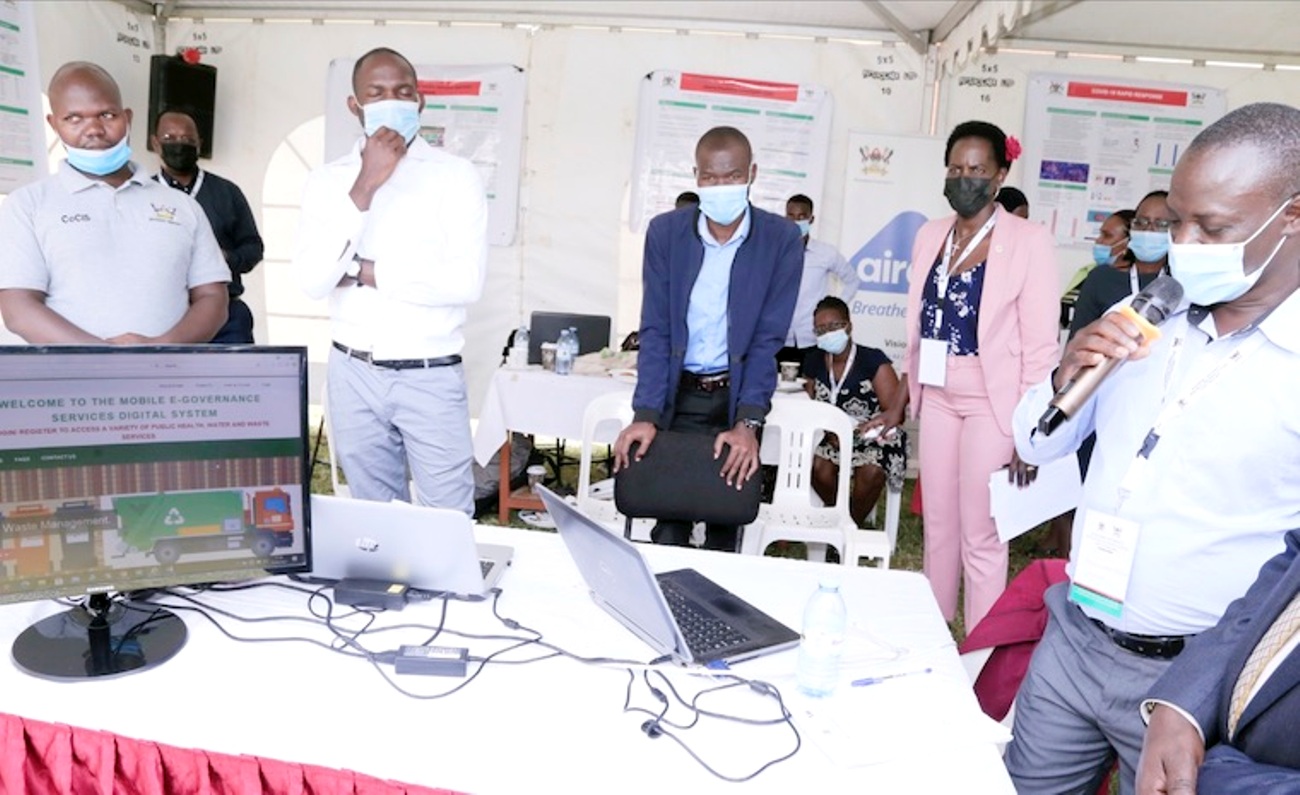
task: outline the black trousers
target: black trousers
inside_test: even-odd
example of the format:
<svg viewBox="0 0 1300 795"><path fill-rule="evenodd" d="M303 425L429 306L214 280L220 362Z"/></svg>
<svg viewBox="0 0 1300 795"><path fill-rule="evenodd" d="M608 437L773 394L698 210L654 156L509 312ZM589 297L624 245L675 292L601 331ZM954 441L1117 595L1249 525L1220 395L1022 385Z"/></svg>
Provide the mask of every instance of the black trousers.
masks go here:
<svg viewBox="0 0 1300 795"><path fill-rule="evenodd" d="M723 388L708 393L683 386L677 391L674 417L669 429L673 431L704 434L714 437L729 428L729 389ZM693 524L687 522L669 521L659 521L651 531L651 538L654 543L681 546L689 546ZM720 525L708 524L706 528L706 539L704 545L706 549L734 552L737 548L739 527L732 525Z"/></svg>

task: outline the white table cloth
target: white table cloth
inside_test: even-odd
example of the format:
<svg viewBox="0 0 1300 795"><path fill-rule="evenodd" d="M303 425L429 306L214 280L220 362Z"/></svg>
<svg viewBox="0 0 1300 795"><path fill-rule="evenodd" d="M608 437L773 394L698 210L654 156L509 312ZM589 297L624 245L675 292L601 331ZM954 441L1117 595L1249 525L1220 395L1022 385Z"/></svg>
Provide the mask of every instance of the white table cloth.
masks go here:
<svg viewBox="0 0 1300 795"><path fill-rule="evenodd" d="M767 792L1012 793L1012 787L927 584L919 574L649 546L640 548L657 571L691 565L796 629L805 602L821 575L841 577L851 624L842 680L901 672L919 672L868 687L842 687L831 700L815 701L799 696L793 684L794 650L738 664L734 673L771 682L783 692L803 736L803 750L743 785L726 785L706 772L669 738L649 739L639 728L646 717L621 712L628 673L560 658L520 665L489 665L480 677L451 697L435 700L410 699L389 687L370 664L302 643L236 643L199 616L184 612L190 642L176 657L154 670L117 679L69 684L37 680L19 672L8 659L0 667L5 711L26 717L87 727L176 745L351 769L384 778L482 793L570 792L574 793ZM546 640L577 654L650 660L654 652L592 603L570 558L555 534L479 526L479 540L514 545L515 563L502 581L501 613L543 633ZM755 728L714 722L683 734L695 752L727 774L745 774L793 747L786 727ZM305 597L276 588L208 595L204 599L242 616L306 616ZM489 603L451 603L445 624L448 631L514 635L492 617ZM253 624L218 618L230 631L243 636L328 637L319 626L297 620ZM50 601L0 607L0 642L7 646L28 623L61 608ZM438 624L440 605L432 602L381 616L379 626ZM376 651L427 640L428 626L397 629L363 640ZM400 686L419 694L445 693L464 679L392 675ZM501 646L500 642L462 638L444 631L437 644L465 647L479 657ZM771 702L741 690L718 707L770 710ZM709 684L677 668L667 674L686 693ZM644 687L636 688L634 704L657 706ZM535 650L513 653L514 660L537 655Z"/></svg>

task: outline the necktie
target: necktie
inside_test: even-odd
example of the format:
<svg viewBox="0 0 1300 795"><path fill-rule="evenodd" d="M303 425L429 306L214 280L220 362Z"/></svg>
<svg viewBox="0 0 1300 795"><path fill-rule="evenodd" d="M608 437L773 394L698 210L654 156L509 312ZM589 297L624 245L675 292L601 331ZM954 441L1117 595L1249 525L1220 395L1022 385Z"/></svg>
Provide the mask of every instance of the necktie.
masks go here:
<svg viewBox="0 0 1300 795"><path fill-rule="evenodd" d="M1234 685L1231 697L1228 723L1229 737L1235 735L1237 725L1253 690L1263 671L1279 650L1287 643L1300 627L1300 593L1297 593L1275 620L1252 651Z"/></svg>

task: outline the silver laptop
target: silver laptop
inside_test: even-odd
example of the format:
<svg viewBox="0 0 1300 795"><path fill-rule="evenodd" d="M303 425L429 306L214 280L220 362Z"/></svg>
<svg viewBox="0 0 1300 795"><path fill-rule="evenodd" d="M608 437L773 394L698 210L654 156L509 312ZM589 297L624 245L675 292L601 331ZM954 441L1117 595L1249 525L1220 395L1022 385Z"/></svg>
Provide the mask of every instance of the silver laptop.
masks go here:
<svg viewBox="0 0 1300 795"><path fill-rule="evenodd" d="M475 543L471 519L460 511L411 505L396 501L387 503L312 494L311 515L312 579L334 581L346 578L378 580L404 584L413 589L471 599L483 599L498 582L513 558L513 547Z"/></svg>
<svg viewBox="0 0 1300 795"><path fill-rule="evenodd" d="M662 655L684 665L705 665L718 662L732 663L796 646L800 635L691 568L654 575L635 546L611 532L541 485L537 489L596 603Z"/></svg>

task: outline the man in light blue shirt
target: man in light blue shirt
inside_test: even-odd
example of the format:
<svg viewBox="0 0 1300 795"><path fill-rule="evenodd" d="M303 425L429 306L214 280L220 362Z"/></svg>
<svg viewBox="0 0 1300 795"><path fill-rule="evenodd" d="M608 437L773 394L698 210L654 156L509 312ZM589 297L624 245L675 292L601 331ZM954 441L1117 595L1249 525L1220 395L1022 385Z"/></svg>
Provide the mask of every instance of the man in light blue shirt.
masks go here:
<svg viewBox="0 0 1300 795"><path fill-rule="evenodd" d="M1174 215L1168 263L1185 291L1184 305L1160 327L1158 339L1144 344L1136 324L1115 311L1083 329L1071 341L1056 373L1024 395L1012 420L1017 450L1026 463L1041 464L1072 453L1095 428L1098 439L1073 528L1069 581L1046 592L1050 620L1017 697L1014 739L1005 757L1018 793L1093 792L1118 755L1122 793L1132 793L1143 733L1139 704L1189 638L1214 625L1232 600L1244 594L1264 562L1282 550L1285 532L1300 525L1300 204L1300 109L1264 103L1239 108L1202 132L1182 155L1174 173L1167 205ZM1125 360L1070 420L1046 436L1034 429L1056 389L1106 357Z"/></svg>
<svg viewBox="0 0 1300 795"><path fill-rule="evenodd" d="M860 281L856 271L833 246L810 237L810 228L815 221L813 200L802 194L796 194L787 200L785 216L799 227L804 245L804 259L798 294L790 327L783 347L777 354L778 361L803 362L807 354L816 349L816 336L813 330L813 311L819 301L829 295L838 297L850 306L858 290Z"/></svg>
<svg viewBox="0 0 1300 795"><path fill-rule="evenodd" d="M700 272L691 291L687 311L688 334L684 369L695 374L707 374L727 370L727 317L728 295L733 263L737 251L748 235L750 224L749 212L744 212L738 227L729 239L719 242L708 228L707 217L701 213L697 225L697 231L704 246L703 260Z"/></svg>

